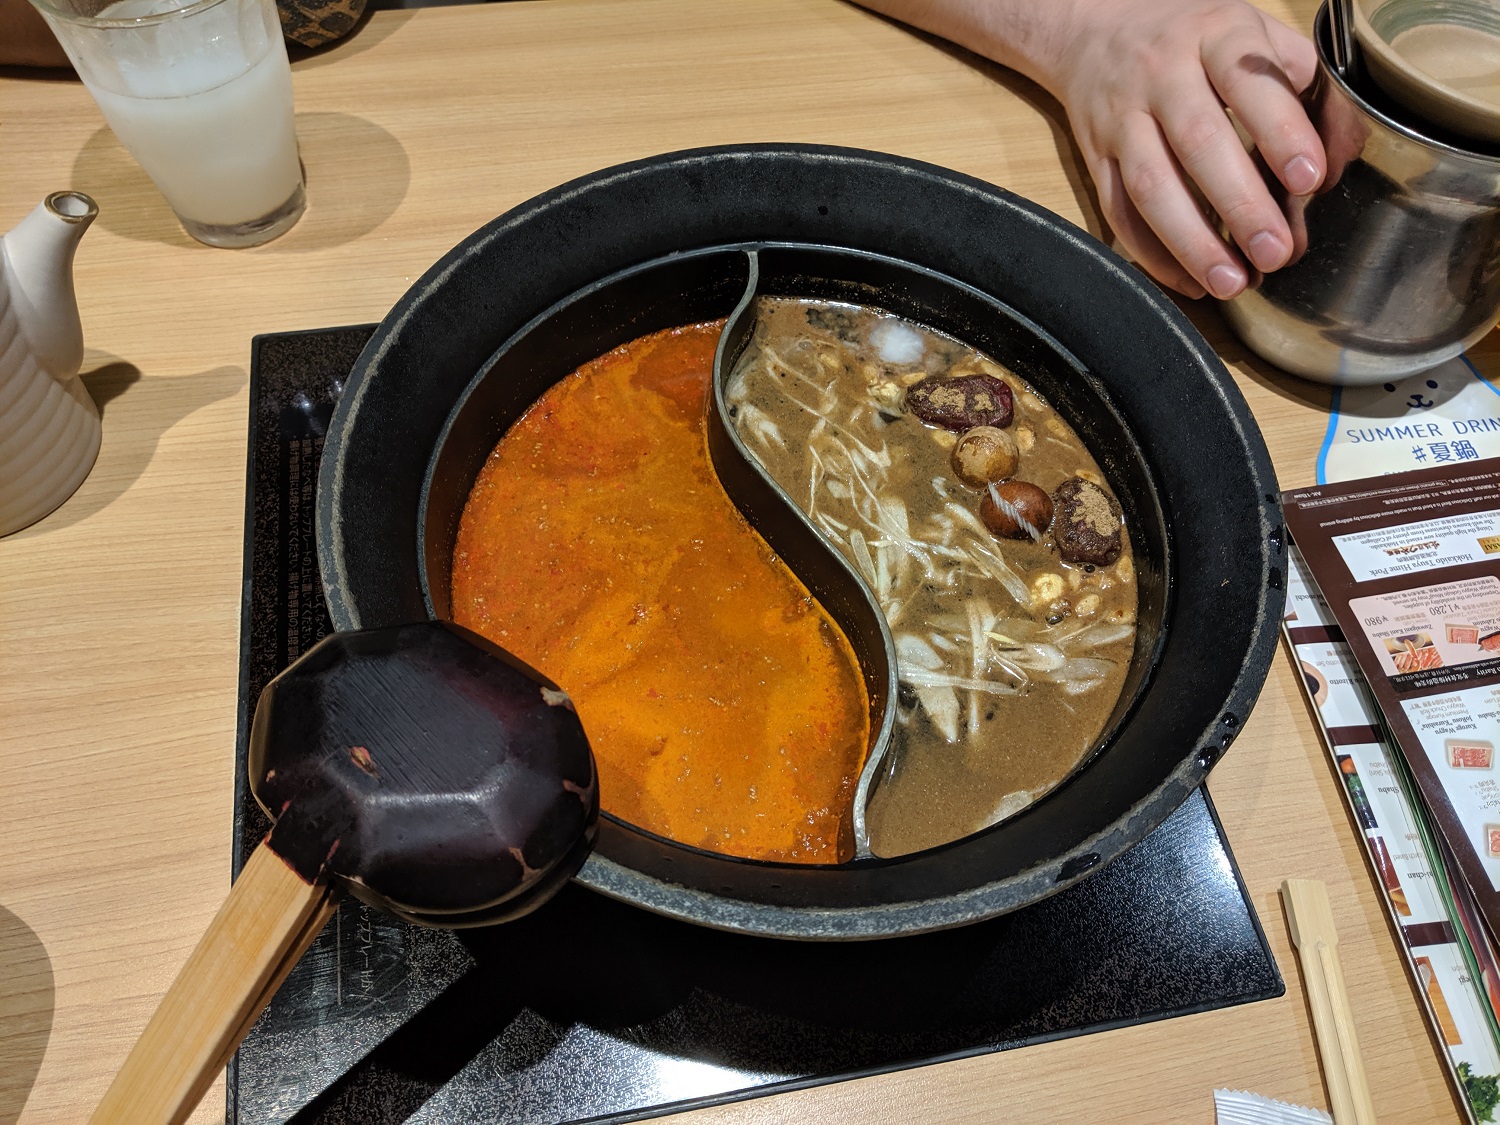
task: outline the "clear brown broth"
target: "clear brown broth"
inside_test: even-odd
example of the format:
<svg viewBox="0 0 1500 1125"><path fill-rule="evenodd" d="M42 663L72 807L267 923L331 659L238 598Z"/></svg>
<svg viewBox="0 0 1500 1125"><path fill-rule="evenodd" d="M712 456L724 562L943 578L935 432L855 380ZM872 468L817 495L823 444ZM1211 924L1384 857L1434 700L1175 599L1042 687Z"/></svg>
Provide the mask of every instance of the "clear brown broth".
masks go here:
<svg viewBox="0 0 1500 1125"><path fill-rule="evenodd" d="M888 771L871 800L868 816L872 850L883 857L905 854L956 840L1016 813L1055 787L1075 769L1097 742L1120 694L1132 654L1137 595L1128 535L1119 561L1104 567L1076 567L1063 562L1049 536L1037 543L994 539L973 516L981 494L956 478L948 460L958 435L925 425L901 408L906 386L928 375L987 373L1005 378L1015 394L1015 415L1009 430L1022 451L1016 477L1051 491L1072 476L1109 486L1076 433L1026 382L958 341L875 310L813 301L761 298L757 334L730 381L729 396L739 434L769 472L876 589L901 654L901 708Z"/></svg>

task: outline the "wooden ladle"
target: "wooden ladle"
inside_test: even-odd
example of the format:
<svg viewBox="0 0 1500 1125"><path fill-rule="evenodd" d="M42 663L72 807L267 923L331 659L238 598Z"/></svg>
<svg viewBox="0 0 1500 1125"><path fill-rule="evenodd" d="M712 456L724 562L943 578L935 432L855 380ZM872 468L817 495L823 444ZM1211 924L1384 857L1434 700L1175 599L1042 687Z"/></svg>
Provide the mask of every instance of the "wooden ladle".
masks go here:
<svg viewBox="0 0 1500 1125"><path fill-rule="evenodd" d="M219 911L167 993L93 1115L92 1122L148 1125L185 1120L296 961L332 915L342 890L409 920L439 926L489 924L520 916L546 900L576 872L594 841L598 806L597 777L589 745L568 697L546 678L475 634L450 623L429 622L374 631L334 634L319 643L266 687L255 710L249 757L250 788L276 824L251 855Z"/></svg>

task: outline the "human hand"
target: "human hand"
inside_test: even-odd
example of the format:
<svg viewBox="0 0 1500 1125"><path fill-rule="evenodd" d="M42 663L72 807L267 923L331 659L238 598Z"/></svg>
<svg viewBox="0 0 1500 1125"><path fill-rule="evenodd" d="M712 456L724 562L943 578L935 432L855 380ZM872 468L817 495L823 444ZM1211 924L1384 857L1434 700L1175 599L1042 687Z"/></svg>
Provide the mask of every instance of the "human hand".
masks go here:
<svg viewBox="0 0 1500 1125"><path fill-rule="evenodd" d="M1101 209L1123 246L1157 279L1190 296L1232 297L1248 283L1246 261L1264 273L1286 264L1294 250L1287 221L1241 142L1225 109L1229 109L1290 194L1308 195L1323 182L1328 158L1297 97L1317 73L1313 44L1243 0L858 0L862 4L958 43L1031 77L1061 101L1098 191ZM1233 243L1224 241L1203 202L1224 221Z"/></svg>
<svg viewBox="0 0 1500 1125"><path fill-rule="evenodd" d="M1324 147L1297 98L1317 72L1312 43L1241 0L1053 0L1058 10L1051 51L1041 52L1035 76L1061 100L1098 191L1102 210L1120 240L1141 265L1161 281L1190 296L1232 297L1247 285L1246 257L1255 269L1268 273L1286 263L1294 251L1292 232L1225 111L1231 110L1269 167L1292 195L1310 194L1322 183L1327 168ZM1197 199L1199 193L1227 228L1234 245L1225 242Z"/></svg>

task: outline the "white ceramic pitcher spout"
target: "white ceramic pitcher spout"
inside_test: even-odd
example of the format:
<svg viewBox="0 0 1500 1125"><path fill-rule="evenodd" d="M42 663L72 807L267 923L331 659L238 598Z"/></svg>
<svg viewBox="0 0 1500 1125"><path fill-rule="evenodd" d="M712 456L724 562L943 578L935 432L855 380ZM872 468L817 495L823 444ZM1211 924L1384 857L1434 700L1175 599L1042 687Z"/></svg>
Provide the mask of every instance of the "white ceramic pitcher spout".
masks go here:
<svg viewBox="0 0 1500 1125"><path fill-rule="evenodd" d="M75 491L91 470L101 444L101 423L98 409L77 377L83 356L82 330L71 271L78 242L99 211L93 199L79 192L53 192L0 241L0 537L20 529L51 513Z"/></svg>

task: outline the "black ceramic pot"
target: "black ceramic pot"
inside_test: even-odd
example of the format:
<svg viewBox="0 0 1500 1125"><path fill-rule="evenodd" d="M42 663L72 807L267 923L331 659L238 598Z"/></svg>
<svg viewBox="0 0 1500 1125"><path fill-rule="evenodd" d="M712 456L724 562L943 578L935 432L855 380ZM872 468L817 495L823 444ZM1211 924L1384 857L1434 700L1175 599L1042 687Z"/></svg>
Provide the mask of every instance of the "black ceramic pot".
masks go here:
<svg viewBox="0 0 1500 1125"><path fill-rule="evenodd" d="M661 328L729 315L745 286L747 249L758 250L763 292L853 299L907 316L967 341L1030 380L1075 426L1111 480L1124 508L1140 577L1140 622L1134 664L1110 728L1090 760L1052 793L1010 820L948 846L897 859L811 867L732 859L675 844L606 815L578 880L599 891L668 915L723 928L792 938L875 938L975 922L1034 901L1083 877L1149 834L1201 782L1248 714L1271 662L1283 598L1283 543L1276 481L1254 420L1217 358L1170 300L1100 243L1040 208L992 186L933 166L870 152L803 146L751 146L676 153L600 172L541 195L474 233L427 272L383 321L355 366L330 428L318 487L318 547L329 607L337 629L371 628L446 613L452 542L462 504L483 460L509 424L555 381L614 346Z"/></svg>

